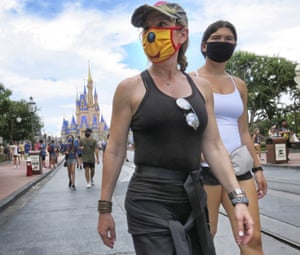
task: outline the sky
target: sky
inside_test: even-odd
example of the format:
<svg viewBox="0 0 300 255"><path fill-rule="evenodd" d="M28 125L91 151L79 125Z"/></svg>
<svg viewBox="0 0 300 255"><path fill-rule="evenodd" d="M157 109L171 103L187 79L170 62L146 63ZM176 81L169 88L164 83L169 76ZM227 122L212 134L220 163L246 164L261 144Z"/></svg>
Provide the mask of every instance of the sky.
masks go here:
<svg viewBox="0 0 300 255"><path fill-rule="evenodd" d="M148 67L149 63L144 55L140 40L140 30L131 26L130 19L133 12L138 6L146 3L153 5L155 1L146 1L133 0L129 1L89 0L0 0L0 83L13 92L11 99L18 101L22 99L28 101L32 96L38 107L38 114L41 118L44 125L42 132L52 136L59 136L64 118L70 120L75 114L75 105L76 95L82 93L87 81L89 66L98 97L101 112L109 127L111 115L111 105L114 92L119 82L127 77L135 75ZM300 0L294 0L197 0L176 1L186 10L189 20L189 46L187 54L189 64L187 69L188 73L201 66L204 62L199 45L203 32L210 23L220 19L228 20L235 25L238 35L238 42L237 49L261 55L276 56L300 63Z"/></svg>

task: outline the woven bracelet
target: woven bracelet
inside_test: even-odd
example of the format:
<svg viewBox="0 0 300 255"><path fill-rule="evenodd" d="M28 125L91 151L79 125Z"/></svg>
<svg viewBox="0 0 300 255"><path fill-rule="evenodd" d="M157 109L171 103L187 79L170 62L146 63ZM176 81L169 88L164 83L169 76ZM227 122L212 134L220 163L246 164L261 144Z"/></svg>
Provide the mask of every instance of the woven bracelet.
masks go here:
<svg viewBox="0 0 300 255"><path fill-rule="evenodd" d="M252 170L253 174L254 173L258 171L263 171L263 168L260 166L256 167L253 167Z"/></svg>
<svg viewBox="0 0 300 255"><path fill-rule="evenodd" d="M233 206L235 206L237 204L244 204L248 206L249 202L248 198L245 196L241 196L243 197L236 197L232 199L231 200Z"/></svg>
<svg viewBox="0 0 300 255"><path fill-rule="evenodd" d="M112 211L112 203L111 201L99 200L98 201L98 212L101 213L111 213Z"/></svg>

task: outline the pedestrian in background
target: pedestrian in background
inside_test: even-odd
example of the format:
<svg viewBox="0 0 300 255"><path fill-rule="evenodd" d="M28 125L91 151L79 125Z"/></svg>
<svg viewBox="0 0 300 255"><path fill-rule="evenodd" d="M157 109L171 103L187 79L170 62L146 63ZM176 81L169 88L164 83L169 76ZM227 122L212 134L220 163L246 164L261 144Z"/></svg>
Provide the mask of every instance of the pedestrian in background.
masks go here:
<svg viewBox="0 0 300 255"><path fill-rule="evenodd" d="M78 155L77 153L78 149L76 145L75 147L74 141L74 137L72 135L68 135L67 138L67 144L65 150L65 154L67 166L69 181L69 187L73 189L71 190L76 190L75 181L75 166L78 159Z"/></svg>
<svg viewBox="0 0 300 255"><path fill-rule="evenodd" d="M94 184L95 166L95 161L98 165L99 163L99 149L97 143L97 141L91 137L92 131L90 128L87 128L85 132L85 137L81 139L80 140L79 145L80 143L80 148L82 152L82 155L83 167L85 171L86 184L86 188L91 188Z"/></svg>
<svg viewBox="0 0 300 255"><path fill-rule="evenodd" d="M50 144L48 145L49 161L49 168L52 169L56 168L57 156L57 147L54 141L55 140L51 140Z"/></svg>
<svg viewBox="0 0 300 255"><path fill-rule="evenodd" d="M259 159L261 159L261 144L264 140L264 137L260 132L259 128L255 128L254 132L252 136L252 140L254 145L255 150Z"/></svg>
<svg viewBox="0 0 300 255"><path fill-rule="evenodd" d="M10 148L9 144L6 144L4 148L4 153L6 156L6 160L9 161L11 160L10 149Z"/></svg>
<svg viewBox="0 0 300 255"><path fill-rule="evenodd" d="M207 79L213 92L214 104L214 109L219 130L222 140L227 150L227 155L243 144L246 145L253 159L253 168L242 175L237 176L240 185L249 198L249 209L254 222L254 235L250 242L245 245L239 245L240 253L244 255L259 255L263 254L261 235L261 229L259 216L258 199L264 197L267 191L267 185L260 162L256 154L251 137L248 130L247 88L245 82L238 78L227 73L225 69L226 63L232 55L237 43L237 35L235 27L229 22L221 20L210 24L204 32L201 43L201 51L205 59L205 64L193 73L193 75ZM234 234L239 230L235 220L235 209L227 195L227 191L220 184L220 179L216 178L210 162L202 162L203 172L204 186L208 196L208 209L212 235L216 236L219 210L221 202L229 217L232 228ZM208 161L208 157L204 158Z"/></svg>
<svg viewBox="0 0 300 255"><path fill-rule="evenodd" d="M25 154L24 149L25 151L24 147L24 143L25 142L21 141L19 143L19 152L20 160L23 160L24 158L24 152Z"/></svg>
<svg viewBox="0 0 300 255"><path fill-rule="evenodd" d="M20 160L19 145L17 141L15 141L12 147L13 149L13 163L15 168L19 167L20 163L21 163Z"/></svg>
<svg viewBox="0 0 300 255"><path fill-rule="evenodd" d="M46 163L46 157L47 153L46 148L47 147L43 140L41 138L39 141L39 145L38 147L40 152L40 156L42 164L43 169L44 168L47 168Z"/></svg>
<svg viewBox="0 0 300 255"><path fill-rule="evenodd" d="M24 146L24 155L26 161L28 157L31 149L31 145L29 141L26 140Z"/></svg>
<svg viewBox="0 0 300 255"><path fill-rule="evenodd" d="M77 136L77 138L74 143L77 148L78 148L77 154L78 158L77 156L78 159L77 164L77 169L80 168L78 169L82 169L82 150L80 148L80 136Z"/></svg>
<svg viewBox="0 0 300 255"><path fill-rule="evenodd" d="M136 255L215 254L213 243L209 231L206 210L206 196L201 184L200 155L202 151L212 166L213 171L218 177L229 194L235 207L236 223L238 227L236 238L238 243L244 245L251 239L253 227L251 218L248 211L246 194L241 190L235 178L230 160L219 136L212 105L212 94L207 82L200 78L192 78L184 72L187 65L185 54L188 43L188 22L186 14L182 7L175 3L159 2L153 6L143 5L134 11L131 21L134 26L143 29L142 34L143 48L151 64L149 68L140 74L121 81L115 91L109 141L105 148L101 192L98 204L99 217L98 222L98 232L105 245L113 249L116 238L115 224L112 214L112 195L126 155L128 140L128 133L131 127L134 136L135 150L135 172L130 180L125 199L128 227L133 239Z"/></svg>

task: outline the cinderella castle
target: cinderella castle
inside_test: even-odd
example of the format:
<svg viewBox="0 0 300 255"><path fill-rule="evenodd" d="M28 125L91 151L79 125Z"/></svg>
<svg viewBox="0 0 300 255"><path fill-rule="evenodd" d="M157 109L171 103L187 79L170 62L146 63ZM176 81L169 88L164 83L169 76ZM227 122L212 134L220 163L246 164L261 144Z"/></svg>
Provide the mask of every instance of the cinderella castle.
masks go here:
<svg viewBox="0 0 300 255"><path fill-rule="evenodd" d="M63 119L63 123L61 132L61 136L62 142L65 142L68 135L72 135L76 138L78 136L84 137L84 131L88 128L92 129L92 137L98 141L102 140L105 138L108 131L108 127L100 110L98 102L98 96L96 91L93 87L93 82L90 71L90 66L88 69L88 78L87 83L84 87L83 93L77 96L76 100L76 104L75 117L74 114L70 122L66 119Z"/></svg>

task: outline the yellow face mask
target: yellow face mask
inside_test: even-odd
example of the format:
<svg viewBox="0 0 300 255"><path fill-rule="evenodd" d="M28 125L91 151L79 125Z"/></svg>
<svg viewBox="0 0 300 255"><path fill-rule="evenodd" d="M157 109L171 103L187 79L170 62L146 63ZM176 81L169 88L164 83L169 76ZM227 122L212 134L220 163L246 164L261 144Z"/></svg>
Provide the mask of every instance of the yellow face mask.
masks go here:
<svg viewBox="0 0 300 255"><path fill-rule="evenodd" d="M159 63L164 61L168 59L172 56L178 51L182 44L175 45L173 38L173 31L183 29L179 26L174 27L152 27L143 33L143 48L145 53L151 62L155 63Z"/></svg>

